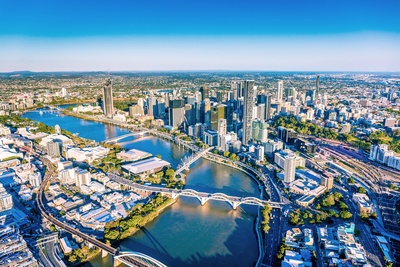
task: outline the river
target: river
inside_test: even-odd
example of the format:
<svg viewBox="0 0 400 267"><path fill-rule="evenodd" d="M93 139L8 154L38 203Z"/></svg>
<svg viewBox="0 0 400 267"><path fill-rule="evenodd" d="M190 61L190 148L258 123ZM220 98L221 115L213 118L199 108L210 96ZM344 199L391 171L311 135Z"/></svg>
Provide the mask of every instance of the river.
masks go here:
<svg viewBox="0 0 400 267"><path fill-rule="evenodd" d="M169 266L254 266L258 256L257 238L254 229L254 224L257 213L257 206L240 206L234 211L227 202L209 201L202 206L196 198L181 197L176 203L169 207L158 217L128 239L123 240L120 244L121 251L135 251L145 253ZM201 159L192 165L190 170L187 174L186 187L205 192L220 192L236 196L259 196L259 191L257 183L247 175L235 169ZM79 136L99 141L112 137L128 133L128 131L117 127L96 122L87 121L46 110L42 115L36 110L27 112L22 116L53 126L57 124L62 128L74 133L79 133ZM188 152L169 142L149 136L136 139L132 137L122 140L121 144L127 149L134 148L150 152L154 155L160 154L164 160L171 162L171 167L176 167L180 161ZM84 266L112 266L111 257L102 258L98 257Z"/></svg>

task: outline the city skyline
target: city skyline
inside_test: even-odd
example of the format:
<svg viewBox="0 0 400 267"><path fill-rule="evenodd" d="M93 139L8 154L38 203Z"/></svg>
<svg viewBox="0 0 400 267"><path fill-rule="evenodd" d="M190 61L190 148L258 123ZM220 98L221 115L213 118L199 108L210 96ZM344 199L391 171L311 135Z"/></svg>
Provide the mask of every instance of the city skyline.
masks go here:
<svg viewBox="0 0 400 267"><path fill-rule="evenodd" d="M372 2L353 1L349 3L338 1L335 5L313 1L298 3L289 1L276 3L254 1L243 3L239 1L213 3L208 1L186 3L179 1L165 3L158 1L132 3L123 1L116 4L97 2L63 4L44 1L40 3L28 3L21 8L7 2L0 13L3 22L0 27L0 72L25 70L40 71L139 71L220 70L295 71L400 71L400 24L396 11L399 4L394 1Z"/></svg>

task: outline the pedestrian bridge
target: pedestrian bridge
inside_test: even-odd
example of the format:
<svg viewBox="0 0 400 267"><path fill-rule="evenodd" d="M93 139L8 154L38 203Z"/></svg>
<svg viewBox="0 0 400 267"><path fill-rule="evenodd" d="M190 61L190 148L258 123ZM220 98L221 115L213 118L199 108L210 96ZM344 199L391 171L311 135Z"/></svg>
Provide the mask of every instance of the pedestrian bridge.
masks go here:
<svg viewBox="0 0 400 267"><path fill-rule="evenodd" d="M166 265L151 257L145 254L137 252L120 252L119 255L115 256L114 258L121 263L123 263L126 265L134 267L138 266L141 267L167 267Z"/></svg>
<svg viewBox="0 0 400 267"><path fill-rule="evenodd" d="M114 143L118 141L126 138L132 136L138 135L142 136L146 133L148 133L152 131L150 130L144 130L146 131L137 132L133 132L123 135L107 139L102 142L107 143Z"/></svg>
<svg viewBox="0 0 400 267"><path fill-rule="evenodd" d="M202 157L214 148L215 147L210 147L205 149L204 149L193 155L187 158L182 159L182 162L178 167L175 173L175 178L178 174L179 176L184 170L188 170L190 165L192 164L200 158Z"/></svg>

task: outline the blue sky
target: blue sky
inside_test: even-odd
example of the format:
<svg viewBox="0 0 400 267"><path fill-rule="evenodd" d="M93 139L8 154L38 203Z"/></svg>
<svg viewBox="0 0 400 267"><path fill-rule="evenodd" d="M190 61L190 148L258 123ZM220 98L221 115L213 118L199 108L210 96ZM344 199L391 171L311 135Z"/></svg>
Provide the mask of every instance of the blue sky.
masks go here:
<svg viewBox="0 0 400 267"><path fill-rule="evenodd" d="M48 1L42 0L18 2L7 0L0 4L0 60L0 71L29 70L38 71L95 70L235 70L372 71L400 71L400 1L374 1L364 0L342 1L284 0L216 1L172 1L139 0L123 1Z"/></svg>

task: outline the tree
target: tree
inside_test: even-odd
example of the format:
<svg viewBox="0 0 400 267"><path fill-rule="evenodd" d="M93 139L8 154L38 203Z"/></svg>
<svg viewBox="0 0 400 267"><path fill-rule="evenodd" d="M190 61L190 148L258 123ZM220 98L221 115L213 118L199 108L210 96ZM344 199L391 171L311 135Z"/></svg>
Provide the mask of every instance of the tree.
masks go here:
<svg viewBox="0 0 400 267"><path fill-rule="evenodd" d="M330 196L325 197L322 201L322 206L329 207L335 205L335 198L333 194L328 195Z"/></svg>
<svg viewBox="0 0 400 267"><path fill-rule="evenodd" d="M158 154L155 156L160 159L162 158L162 155Z"/></svg>
<svg viewBox="0 0 400 267"><path fill-rule="evenodd" d="M263 231L267 234L270 228L269 224L270 218L270 216L269 215L272 209L268 204L264 204L266 205L262 208L262 213L263 221L262 219Z"/></svg>
<svg viewBox="0 0 400 267"><path fill-rule="evenodd" d="M223 156L225 157L229 157L230 153L229 151L224 151Z"/></svg>
<svg viewBox="0 0 400 267"><path fill-rule="evenodd" d="M339 214L340 218L345 219L349 219L353 216L352 215L349 211L341 211Z"/></svg>
<svg viewBox="0 0 400 267"><path fill-rule="evenodd" d="M169 168L165 171L165 175L169 178L167 179L173 179L174 177L175 171L173 169Z"/></svg>
<svg viewBox="0 0 400 267"><path fill-rule="evenodd" d="M369 217L367 213L365 212L361 212L360 214L360 218L365 221L369 221Z"/></svg>
<svg viewBox="0 0 400 267"><path fill-rule="evenodd" d="M54 224L50 224L49 227L50 231L54 232L58 231L57 230Z"/></svg>
<svg viewBox="0 0 400 267"><path fill-rule="evenodd" d="M366 189L362 187L358 187L357 190L357 192L362 194L366 194Z"/></svg>
<svg viewBox="0 0 400 267"><path fill-rule="evenodd" d="M348 184L355 184L355 181L353 177L350 177L348 180Z"/></svg>
<svg viewBox="0 0 400 267"><path fill-rule="evenodd" d="M359 229L355 229L354 231L354 235L357 236L359 236L361 232Z"/></svg>
<svg viewBox="0 0 400 267"><path fill-rule="evenodd" d="M340 201L338 205L340 210L348 210L348 205L341 201Z"/></svg>
<svg viewBox="0 0 400 267"><path fill-rule="evenodd" d="M378 218L377 217L377 213L376 212L372 212L369 216L369 218L374 219Z"/></svg>

